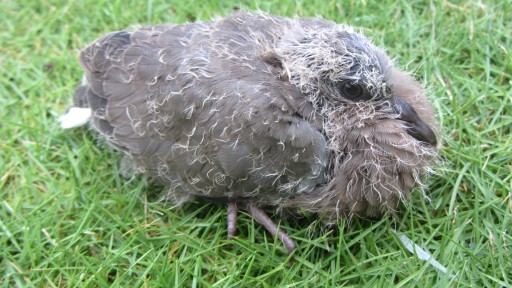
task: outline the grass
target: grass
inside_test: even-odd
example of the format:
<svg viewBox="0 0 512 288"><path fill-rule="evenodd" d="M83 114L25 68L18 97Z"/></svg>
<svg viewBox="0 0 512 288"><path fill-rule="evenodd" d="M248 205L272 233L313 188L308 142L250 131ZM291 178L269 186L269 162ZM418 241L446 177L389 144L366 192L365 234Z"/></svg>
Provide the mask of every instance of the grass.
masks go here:
<svg viewBox="0 0 512 288"><path fill-rule="evenodd" d="M141 287L422 287L512 287L512 135L512 39L512 4L508 1L339 1L306 0L302 1L198 1L113 1L9 0L2 2L0 45L0 191L0 284L5 287ZM283 220L281 224L299 244L293 265L281 245L245 214L239 218L239 232L232 249L227 248L225 220L226 209L217 205L195 202L174 210L153 203L158 190L139 179L128 181L118 175L119 154L96 145L95 136L84 129L61 131L55 119L71 104L74 87L81 77L76 51L104 33L133 25L204 20L227 14L235 7L259 9L277 14L309 16L322 15L326 18L360 27L410 71L427 84L438 111L444 133L443 162L429 181L429 202L416 193L399 217L388 217L376 222L355 221L349 225L342 221L338 230L327 230L318 225L308 226L316 217ZM408 252L390 229L395 229L429 252L449 270L445 274Z"/></svg>

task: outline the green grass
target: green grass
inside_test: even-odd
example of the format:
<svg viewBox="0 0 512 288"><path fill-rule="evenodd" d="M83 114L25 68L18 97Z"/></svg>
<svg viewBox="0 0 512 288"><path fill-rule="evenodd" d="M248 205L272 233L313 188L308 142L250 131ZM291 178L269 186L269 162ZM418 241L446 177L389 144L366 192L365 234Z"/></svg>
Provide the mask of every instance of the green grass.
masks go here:
<svg viewBox="0 0 512 288"><path fill-rule="evenodd" d="M0 196L0 284L5 287L62 287L339 287L512 287L512 54L512 3L508 1L338 1L305 0L301 1L200 1L113 1L2 0L0 43ZM125 180L118 175L119 154L96 145L95 136L85 129L60 130L56 118L71 104L74 87L82 75L76 56L80 48L107 32L138 24L203 20L228 14L235 6L286 15L312 16L316 15L360 27L380 45L388 46L388 52L427 85L437 108L445 137L441 164L429 181L429 203L416 192L400 217L389 217L377 222L354 221L349 225L341 221L339 230L331 231L318 225L308 226L316 218L312 215L299 220L287 219L280 223L299 244L293 265L281 245L245 214L240 216L238 235L231 250L226 240L225 209L221 206L196 202L174 210L153 203L159 188L146 185L142 179ZM451 278L408 252L390 229L395 229L435 256L456 278Z"/></svg>

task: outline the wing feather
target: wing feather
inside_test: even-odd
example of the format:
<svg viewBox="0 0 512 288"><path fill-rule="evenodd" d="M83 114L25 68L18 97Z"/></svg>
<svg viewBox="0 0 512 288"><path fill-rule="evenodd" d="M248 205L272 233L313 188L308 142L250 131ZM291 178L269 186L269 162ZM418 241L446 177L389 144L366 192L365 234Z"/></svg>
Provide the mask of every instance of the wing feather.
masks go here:
<svg viewBox="0 0 512 288"><path fill-rule="evenodd" d="M88 86L87 100L94 113L94 126L113 146L126 152L137 165L170 187L178 187L193 195L223 198L230 197L256 197L270 200L310 191L322 180L328 157L325 138L321 133L321 121L315 114L311 105L298 90L276 72L276 68L263 57L269 52L269 46L278 36L273 30L275 22L285 20L254 14L242 21L236 14L218 22L146 27L130 32L117 32L109 34L87 47L81 54L81 63L85 70Z"/></svg>

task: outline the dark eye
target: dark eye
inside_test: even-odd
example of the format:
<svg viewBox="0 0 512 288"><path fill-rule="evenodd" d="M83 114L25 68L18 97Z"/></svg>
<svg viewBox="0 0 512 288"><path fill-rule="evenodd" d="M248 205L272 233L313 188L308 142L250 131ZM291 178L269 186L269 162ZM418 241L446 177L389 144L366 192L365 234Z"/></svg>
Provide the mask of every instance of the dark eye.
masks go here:
<svg viewBox="0 0 512 288"><path fill-rule="evenodd" d="M367 95L365 88L360 84L349 81L344 81L339 84L339 92L347 99L355 101L364 99Z"/></svg>

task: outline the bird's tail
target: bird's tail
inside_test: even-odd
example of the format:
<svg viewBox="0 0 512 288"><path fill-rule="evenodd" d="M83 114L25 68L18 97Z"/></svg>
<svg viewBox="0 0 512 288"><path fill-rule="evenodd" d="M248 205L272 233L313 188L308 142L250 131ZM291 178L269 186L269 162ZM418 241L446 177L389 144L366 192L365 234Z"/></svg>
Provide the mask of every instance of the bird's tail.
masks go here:
<svg viewBox="0 0 512 288"><path fill-rule="evenodd" d="M90 76L88 81L84 74L82 82L76 87L73 106L68 109L66 113L58 118L61 128L66 129L81 126L89 122L93 110L97 109L103 99L97 95L103 95L103 87L102 78L98 76L107 72L108 68L112 66L112 61L118 58L118 54L125 50L120 48L130 43L130 33L123 31L113 32L102 37L82 50L80 54L80 62L86 74L94 73L97 77L92 79ZM89 97L94 94L96 97Z"/></svg>

